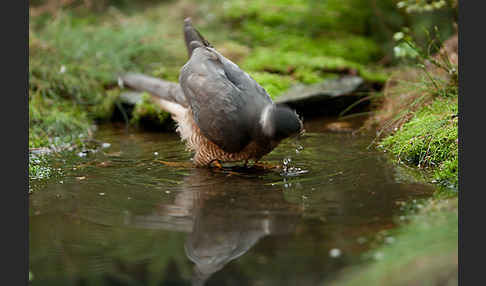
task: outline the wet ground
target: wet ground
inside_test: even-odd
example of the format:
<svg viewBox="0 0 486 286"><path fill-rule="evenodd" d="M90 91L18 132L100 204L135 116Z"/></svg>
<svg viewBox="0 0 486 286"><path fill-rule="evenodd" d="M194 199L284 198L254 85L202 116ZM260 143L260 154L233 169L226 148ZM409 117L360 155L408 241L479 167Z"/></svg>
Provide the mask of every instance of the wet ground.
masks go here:
<svg viewBox="0 0 486 286"><path fill-rule="evenodd" d="M51 179L36 190L30 197L29 221L30 253L29 268L34 277L31 285L324 285L332 282L343 268L362 262L361 256L369 247L369 243L378 231L393 228L396 216L400 213L399 202L430 196L433 187L406 181L381 153L368 148L373 136L356 135L346 132L327 132L329 124L320 119L306 122L306 134L297 140L286 141L263 159L267 162L280 165L287 161L287 170L233 169L213 170L164 165L160 161L187 162L191 156L184 148L176 134L130 131L122 127L101 127L95 139L106 145L95 152L58 158L53 164L63 169L64 177ZM346 122L344 131L353 125Z"/></svg>

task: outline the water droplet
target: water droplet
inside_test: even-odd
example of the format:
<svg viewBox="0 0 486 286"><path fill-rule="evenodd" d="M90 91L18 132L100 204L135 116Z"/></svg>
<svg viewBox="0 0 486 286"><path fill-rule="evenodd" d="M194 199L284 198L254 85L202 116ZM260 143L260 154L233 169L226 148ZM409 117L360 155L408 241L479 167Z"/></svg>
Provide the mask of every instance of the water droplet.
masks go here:
<svg viewBox="0 0 486 286"><path fill-rule="evenodd" d="M296 150L296 154L298 154L305 148L301 145L299 145L297 146L295 152Z"/></svg>
<svg viewBox="0 0 486 286"><path fill-rule="evenodd" d="M282 171L284 171L280 174L283 176L297 176L308 172L307 170L303 170L300 168L291 166L292 159L290 157L288 158L284 158L283 161Z"/></svg>

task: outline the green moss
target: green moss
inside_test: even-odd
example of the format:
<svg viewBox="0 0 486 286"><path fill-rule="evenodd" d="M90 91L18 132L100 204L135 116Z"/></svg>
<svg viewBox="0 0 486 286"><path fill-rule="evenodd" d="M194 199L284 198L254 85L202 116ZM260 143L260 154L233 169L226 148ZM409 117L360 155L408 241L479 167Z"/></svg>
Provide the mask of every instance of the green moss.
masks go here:
<svg viewBox="0 0 486 286"><path fill-rule="evenodd" d="M233 1L223 4L222 20L231 23L232 32L231 36L233 40L253 47L252 52L239 64L247 71L269 72L292 76L297 82L308 84L317 83L328 77L330 73L347 73L355 71L366 80L382 83L387 79L387 74L364 66L377 61L384 56L383 48L378 42L366 35L369 28L374 25L369 22L373 15L371 7L364 1L357 0L335 1L290 0L268 1L252 1Z"/></svg>
<svg viewBox="0 0 486 286"><path fill-rule="evenodd" d="M154 61L158 60L158 55L163 49L163 43L161 39L152 37L154 30L148 23L137 25L124 25L116 23L94 24L79 23L77 19L68 14L61 14L42 28L32 29L29 44L29 88L33 91L54 98L71 98L82 104L93 105L101 101L104 95L104 87L116 83L118 73L128 70L144 70Z"/></svg>
<svg viewBox="0 0 486 286"><path fill-rule="evenodd" d="M266 1L251 0L247 1L240 0L238 1L232 1L224 5L224 16L228 21L258 23L271 27L278 27L295 32L308 33L310 34L322 31L348 31L356 33L363 33L366 31L368 22L372 12L370 5L366 1L354 0L348 0L344 1L338 0L321 1L303 0L288 0Z"/></svg>
<svg viewBox="0 0 486 286"><path fill-rule="evenodd" d="M29 152L29 163L28 167L29 181L29 188L28 193L32 193L42 188L48 179L52 179L54 177L59 176L63 174L61 169L52 167L52 155L50 155L48 149L44 149L48 153L40 152Z"/></svg>
<svg viewBox="0 0 486 286"><path fill-rule="evenodd" d="M29 138L29 148L51 146L55 139L64 143L75 140L80 134L86 135L93 119L104 120L111 118L119 90L111 88L117 84L117 75L122 72L130 71L149 72L160 58L160 53L164 51L164 40L156 35L156 29L150 22L124 23L109 13L99 17L77 17L72 13L60 11L55 18L43 17L31 18L29 30L29 113L30 117Z"/></svg>
<svg viewBox="0 0 486 286"><path fill-rule="evenodd" d="M104 99L92 109L92 113L94 118L101 121L105 120L109 120L112 116L115 110L116 103L118 99L120 94L120 90L117 88L115 89L107 90Z"/></svg>
<svg viewBox="0 0 486 286"><path fill-rule="evenodd" d="M287 32L273 29L268 32L263 32L266 28L256 26L255 29L263 34L256 40L262 43L259 47L264 46L280 52L298 52L311 57L321 56L342 58L346 60L361 63L369 63L378 60L381 55L379 46L371 39L360 36L346 34L335 36L306 37L301 34L292 35L287 33L285 37L281 36Z"/></svg>
<svg viewBox="0 0 486 286"><path fill-rule="evenodd" d="M387 237L393 237L388 243L366 254L365 257L374 260L359 268L346 270L336 285L346 285L350 286L361 285L457 285L458 263L458 219L457 204L457 198L452 200L431 201L422 206L423 211L411 216L409 223L388 234Z"/></svg>
<svg viewBox="0 0 486 286"><path fill-rule="evenodd" d="M354 71L358 72L365 80L380 82L384 82L388 76L380 69L371 69L360 64L337 57L315 56L310 56L304 53L289 51L276 50L271 48L256 48L250 56L245 59L241 64L242 68L249 71L263 71L287 75L292 75L297 81L308 84L318 82L329 76L330 73L338 73Z"/></svg>
<svg viewBox="0 0 486 286"><path fill-rule="evenodd" d="M158 78L164 79L170 81L177 82L179 81L179 77L180 67L178 66L168 66L170 67L165 66L161 66L152 71L151 76Z"/></svg>
<svg viewBox="0 0 486 286"><path fill-rule="evenodd" d="M72 142L82 136L86 136L90 129L91 123L86 113L81 110L79 106L68 101L62 102L55 101L49 98L45 98L37 94L30 96L29 109L29 148L47 147L52 145L56 146Z"/></svg>
<svg viewBox="0 0 486 286"><path fill-rule="evenodd" d="M440 185L444 187L445 190L451 189L454 190L458 190L458 156L456 152L453 158L444 161L436 171L435 169L435 177Z"/></svg>
<svg viewBox="0 0 486 286"><path fill-rule="evenodd" d="M37 157L33 157L29 158L29 180L43 179L47 178L51 175L52 171L52 170L49 166L45 158L41 156L35 156Z"/></svg>
<svg viewBox="0 0 486 286"><path fill-rule="evenodd" d="M45 148L45 150L60 150L79 147L83 146L82 138L87 138L90 133L92 123L85 112L76 105L68 101L55 101L49 98L44 98L38 94L34 94L30 96L29 105L29 149L34 148ZM47 155L29 155L29 183L33 180L43 180L49 178L55 173L48 163ZM34 189L29 189L30 193Z"/></svg>
<svg viewBox="0 0 486 286"><path fill-rule="evenodd" d="M366 65L368 66L362 66L359 70L360 72L360 76L368 82L385 84L385 83L389 78L389 73L384 69L382 67L376 66Z"/></svg>
<svg viewBox="0 0 486 286"><path fill-rule="evenodd" d="M236 28L231 36L236 40L254 47L269 47L273 50L299 52L312 57L320 56L337 57L359 63L369 63L382 57L384 53L383 49L377 42L366 35L369 28L374 25L370 23L373 12L371 7L364 1L356 0L336 1L282 0L268 2L267 1L233 1L224 5L223 20L232 23Z"/></svg>
<svg viewBox="0 0 486 286"><path fill-rule="evenodd" d="M248 72L267 92L273 99L275 98L292 86L296 81L289 76L281 75L265 72Z"/></svg>
<svg viewBox="0 0 486 286"><path fill-rule="evenodd" d="M436 99L433 103L424 107L415 113L413 118L393 134L383 139L379 146L392 152L400 160L412 165L436 170L435 176L442 184L457 189L457 179L458 135L457 131L458 125L457 112L458 110L457 99Z"/></svg>
<svg viewBox="0 0 486 286"><path fill-rule="evenodd" d="M149 122L152 124L159 126L165 126L170 118L170 114L164 111L151 100L151 95L144 93L141 101L137 103L133 111L131 123L135 125L139 125L143 122Z"/></svg>

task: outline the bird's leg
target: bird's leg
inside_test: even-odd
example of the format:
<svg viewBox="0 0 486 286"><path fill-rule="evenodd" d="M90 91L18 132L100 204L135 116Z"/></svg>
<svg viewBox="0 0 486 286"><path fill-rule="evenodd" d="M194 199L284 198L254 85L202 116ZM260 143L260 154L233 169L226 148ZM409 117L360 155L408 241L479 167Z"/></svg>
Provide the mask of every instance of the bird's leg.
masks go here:
<svg viewBox="0 0 486 286"><path fill-rule="evenodd" d="M190 162L172 162L159 160L155 160L155 161L163 164L167 166L173 167L177 167L188 168L194 167L194 164Z"/></svg>
<svg viewBox="0 0 486 286"><path fill-rule="evenodd" d="M223 169L223 167L220 161L216 159L212 160L209 164L210 166L213 165L220 169Z"/></svg>
<svg viewBox="0 0 486 286"><path fill-rule="evenodd" d="M240 175L240 173L236 172L226 169L227 170L223 169L223 168L222 164L220 160L215 159L210 162L210 166L212 164L218 168L214 169L212 169L216 172L223 173L227 175L228 176L236 175Z"/></svg>
<svg viewBox="0 0 486 286"><path fill-rule="evenodd" d="M253 164L254 168L255 166L258 167L263 167L262 163L259 162L259 159L255 159Z"/></svg>

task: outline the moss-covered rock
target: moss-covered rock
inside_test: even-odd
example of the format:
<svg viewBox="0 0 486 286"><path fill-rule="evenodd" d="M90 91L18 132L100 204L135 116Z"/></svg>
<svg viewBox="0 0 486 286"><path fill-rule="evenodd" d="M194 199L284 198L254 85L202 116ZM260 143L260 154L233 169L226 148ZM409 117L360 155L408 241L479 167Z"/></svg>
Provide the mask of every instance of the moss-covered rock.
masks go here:
<svg viewBox="0 0 486 286"><path fill-rule="evenodd" d="M143 93L141 101L137 102L133 110L132 117L130 121L133 124L139 126L145 126L153 128L168 128L170 119L170 114L162 109L151 100L151 95L147 93Z"/></svg>
<svg viewBox="0 0 486 286"><path fill-rule="evenodd" d="M408 164L420 167L434 169L436 178L442 185L457 189L458 174L457 169L458 147L458 121L457 114L458 110L457 99L443 99L439 98L430 104L417 111L409 122L405 123L402 127L391 135L383 139L379 146L392 152L398 159Z"/></svg>

